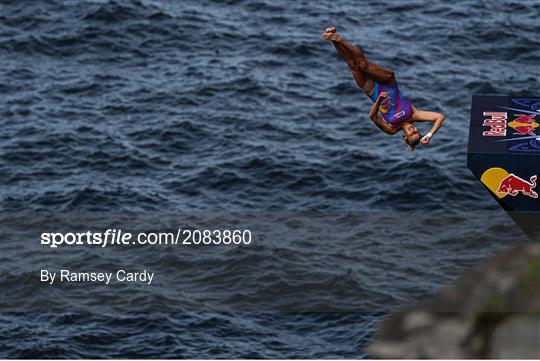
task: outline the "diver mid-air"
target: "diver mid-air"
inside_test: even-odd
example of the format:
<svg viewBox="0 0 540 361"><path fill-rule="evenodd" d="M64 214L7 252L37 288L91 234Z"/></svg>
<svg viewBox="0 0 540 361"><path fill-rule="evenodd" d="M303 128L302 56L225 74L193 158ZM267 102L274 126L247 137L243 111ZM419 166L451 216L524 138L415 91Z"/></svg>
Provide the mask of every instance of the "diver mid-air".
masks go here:
<svg viewBox="0 0 540 361"><path fill-rule="evenodd" d="M443 114L435 112L422 110L415 108L399 89L394 72L370 61L366 58L361 49L342 39L333 26L326 29L322 35L323 39L331 41L340 56L344 59L351 70L357 84L374 103L369 114L370 118L383 132L393 135L401 129L403 133L403 139L407 144L409 150L413 150L418 143L428 144L433 136L440 128L445 119ZM432 130L422 137L413 122L434 122Z"/></svg>

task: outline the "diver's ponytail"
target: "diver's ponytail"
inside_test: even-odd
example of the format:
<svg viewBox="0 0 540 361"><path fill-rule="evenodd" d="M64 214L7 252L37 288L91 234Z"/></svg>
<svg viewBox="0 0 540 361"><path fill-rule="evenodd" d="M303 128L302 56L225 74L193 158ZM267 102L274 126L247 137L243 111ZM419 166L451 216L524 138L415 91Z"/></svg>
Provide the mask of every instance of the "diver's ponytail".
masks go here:
<svg viewBox="0 0 540 361"><path fill-rule="evenodd" d="M405 141L407 145L407 151L414 151L416 147L420 142L420 139L419 139L415 141L409 142L409 139L405 138Z"/></svg>

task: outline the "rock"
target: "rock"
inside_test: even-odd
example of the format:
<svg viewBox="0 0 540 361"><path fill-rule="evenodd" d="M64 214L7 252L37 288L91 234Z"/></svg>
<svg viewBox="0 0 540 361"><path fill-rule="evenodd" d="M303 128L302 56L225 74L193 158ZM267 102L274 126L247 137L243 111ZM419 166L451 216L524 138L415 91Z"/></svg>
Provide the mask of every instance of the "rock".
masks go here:
<svg viewBox="0 0 540 361"><path fill-rule="evenodd" d="M441 321L431 327L422 329L417 329L405 338L391 342L375 342L369 349L369 354L378 356L376 358L443 358L447 359L462 358L466 358L467 352L460 346L465 342L470 330L470 326L465 322L454 320Z"/></svg>
<svg viewBox="0 0 540 361"><path fill-rule="evenodd" d="M428 300L410 308L390 315L380 324L377 333L367 351L371 357L376 358L540 358L540 243L521 243L467 270L455 285L436 294Z"/></svg>
<svg viewBox="0 0 540 361"><path fill-rule="evenodd" d="M428 327L432 325L435 320L432 315L426 312L420 311L414 311L409 314L404 318L404 322L403 327L405 332L414 331Z"/></svg>
<svg viewBox="0 0 540 361"><path fill-rule="evenodd" d="M491 340L491 347L490 358L505 359L536 359L540 358L540 316L532 317L518 316L509 319L498 326L495 331Z"/></svg>

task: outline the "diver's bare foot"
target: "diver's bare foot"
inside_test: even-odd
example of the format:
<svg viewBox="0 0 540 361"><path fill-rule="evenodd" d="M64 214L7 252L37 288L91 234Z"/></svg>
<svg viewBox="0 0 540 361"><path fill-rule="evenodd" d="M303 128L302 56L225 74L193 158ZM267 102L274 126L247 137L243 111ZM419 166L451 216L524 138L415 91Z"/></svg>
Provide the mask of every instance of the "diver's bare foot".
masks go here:
<svg viewBox="0 0 540 361"><path fill-rule="evenodd" d="M341 41L341 37L338 33L337 35L336 28L334 27L330 27L326 29L325 30L322 35L322 38L328 41L337 42Z"/></svg>

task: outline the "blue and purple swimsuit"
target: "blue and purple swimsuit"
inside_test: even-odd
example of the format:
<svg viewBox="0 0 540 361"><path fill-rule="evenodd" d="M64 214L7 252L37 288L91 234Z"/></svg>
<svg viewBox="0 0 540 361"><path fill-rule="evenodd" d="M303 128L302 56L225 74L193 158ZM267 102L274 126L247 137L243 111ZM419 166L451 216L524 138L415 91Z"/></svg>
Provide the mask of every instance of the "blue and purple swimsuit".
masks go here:
<svg viewBox="0 0 540 361"><path fill-rule="evenodd" d="M408 99L401 92L398 87L397 81L394 79L392 83L388 85L384 85L374 82L373 94L369 98L374 102L376 101L380 93L387 92L389 96L382 101L379 110L384 120L393 125L398 125L402 122L407 120L412 117L412 105Z"/></svg>

